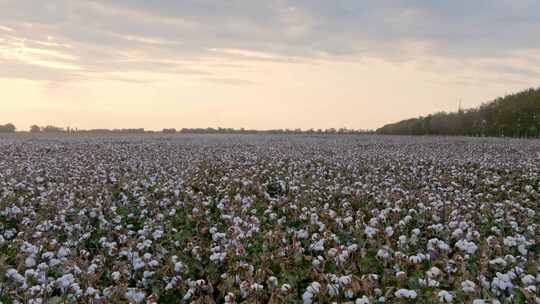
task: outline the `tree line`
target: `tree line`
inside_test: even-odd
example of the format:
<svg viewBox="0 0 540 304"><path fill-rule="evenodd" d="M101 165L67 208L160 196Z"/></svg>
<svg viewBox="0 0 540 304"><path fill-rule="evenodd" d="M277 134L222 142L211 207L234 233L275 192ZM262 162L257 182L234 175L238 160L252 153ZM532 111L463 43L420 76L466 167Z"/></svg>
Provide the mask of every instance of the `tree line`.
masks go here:
<svg viewBox="0 0 540 304"><path fill-rule="evenodd" d="M176 133L174 132L193 134L371 134L375 131L364 129L353 129L341 128L337 129L333 128L323 129L276 129L264 130L246 129L242 128L238 129L230 128L184 128L178 131L172 129L167 129L169 133Z"/></svg>
<svg viewBox="0 0 540 304"><path fill-rule="evenodd" d="M440 112L423 117L413 118L386 125L376 130L377 134L406 135L454 135L503 137L540 137L540 89L530 89L495 99L478 107L454 112Z"/></svg>
<svg viewBox="0 0 540 304"><path fill-rule="evenodd" d="M145 130L144 128L110 129L100 128L102 129L92 129L64 128L50 125L41 127L36 125L32 125L29 130L32 133L56 133L79 134L107 134L111 133L130 134L157 133L173 134L177 133L192 134L373 134L374 130L357 130L344 128L334 129L336 128L320 129L309 129L305 130L299 129L282 129L260 130L240 128L238 129L217 127L219 128L183 128L179 130L172 128L165 128L160 131L162 132ZM10 123L3 126L0 124L0 132L8 132L12 133L16 131L16 127Z"/></svg>

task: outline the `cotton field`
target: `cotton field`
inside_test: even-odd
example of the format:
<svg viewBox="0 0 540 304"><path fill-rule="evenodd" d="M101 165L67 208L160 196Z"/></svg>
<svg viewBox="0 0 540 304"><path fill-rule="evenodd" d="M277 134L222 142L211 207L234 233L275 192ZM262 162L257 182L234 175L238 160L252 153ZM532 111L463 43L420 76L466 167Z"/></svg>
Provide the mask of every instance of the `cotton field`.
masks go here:
<svg viewBox="0 0 540 304"><path fill-rule="evenodd" d="M410 303L540 303L540 144L539 140L415 137L267 135L181 135L71 135L17 135L0 137L0 303L12 303Z"/></svg>

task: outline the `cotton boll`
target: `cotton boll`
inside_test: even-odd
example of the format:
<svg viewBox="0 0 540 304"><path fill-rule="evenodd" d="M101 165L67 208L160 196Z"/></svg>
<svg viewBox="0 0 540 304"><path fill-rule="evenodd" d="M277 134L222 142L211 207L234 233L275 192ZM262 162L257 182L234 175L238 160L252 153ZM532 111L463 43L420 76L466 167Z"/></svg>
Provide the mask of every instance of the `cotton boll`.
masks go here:
<svg viewBox="0 0 540 304"><path fill-rule="evenodd" d="M450 303L452 302L454 297L453 296L452 294L444 290L443 290L438 293L438 295L439 301L443 303Z"/></svg>
<svg viewBox="0 0 540 304"><path fill-rule="evenodd" d="M133 302L138 303L142 302L145 298L146 297L144 292L138 290L133 288L129 288L125 295L126 299Z"/></svg>
<svg viewBox="0 0 540 304"><path fill-rule="evenodd" d="M112 273L111 272L111 276L112 280L117 281L119 280L121 276L120 272L116 271Z"/></svg>
<svg viewBox="0 0 540 304"><path fill-rule="evenodd" d="M403 289L399 289L393 294L398 298L403 298L414 299L417 297L417 293L413 290Z"/></svg>
<svg viewBox="0 0 540 304"><path fill-rule="evenodd" d="M35 266L36 265L36 261L34 256L30 256L25 259L25 265L27 268L31 268Z"/></svg>
<svg viewBox="0 0 540 304"><path fill-rule="evenodd" d="M364 295L363 297L359 298L358 297L355 301L355 304L369 304L371 303L369 299L369 298Z"/></svg>
<svg viewBox="0 0 540 304"><path fill-rule="evenodd" d="M469 280L466 280L461 283L462 291L466 293L473 293L475 292L476 284L473 282Z"/></svg>

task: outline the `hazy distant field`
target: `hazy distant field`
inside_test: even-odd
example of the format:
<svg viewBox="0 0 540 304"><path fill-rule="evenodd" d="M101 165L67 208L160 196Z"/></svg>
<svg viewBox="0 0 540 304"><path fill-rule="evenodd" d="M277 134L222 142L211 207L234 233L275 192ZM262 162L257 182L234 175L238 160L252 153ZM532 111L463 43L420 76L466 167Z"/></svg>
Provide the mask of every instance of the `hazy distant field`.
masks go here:
<svg viewBox="0 0 540 304"><path fill-rule="evenodd" d="M504 303L540 303L540 140L417 137L242 135L155 135L99 136L12 135L0 137L0 303L108 302L216 303L424 303L443 302L490 303L494 298Z"/></svg>

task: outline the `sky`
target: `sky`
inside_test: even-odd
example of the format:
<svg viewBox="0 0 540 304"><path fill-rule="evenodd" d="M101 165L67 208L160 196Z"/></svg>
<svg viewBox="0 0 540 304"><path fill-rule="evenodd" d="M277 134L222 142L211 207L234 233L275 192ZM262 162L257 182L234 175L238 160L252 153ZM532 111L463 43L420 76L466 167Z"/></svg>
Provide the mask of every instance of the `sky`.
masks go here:
<svg viewBox="0 0 540 304"><path fill-rule="evenodd" d="M287 128L332 128L371 129L399 120L440 111L455 111L460 101L463 108L473 107L503 95L540 85L540 0L457 0L453 1L323 0L231 0L227 1L193 0L47 0L0 0L0 123L12 122L20 129L28 129L30 125L53 125L83 129L143 127L150 130L190 127L223 127L264 129Z"/></svg>

